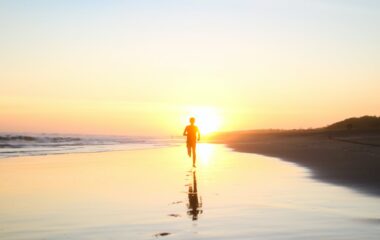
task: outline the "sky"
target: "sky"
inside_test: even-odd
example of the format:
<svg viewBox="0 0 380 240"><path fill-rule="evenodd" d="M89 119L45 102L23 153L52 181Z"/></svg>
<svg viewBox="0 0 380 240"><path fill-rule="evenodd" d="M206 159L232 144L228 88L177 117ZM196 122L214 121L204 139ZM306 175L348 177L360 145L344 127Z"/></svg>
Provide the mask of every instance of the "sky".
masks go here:
<svg viewBox="0 0 380 240"><path fill-rule="evenodd" d="M136 135L180 135L189 116L195 116L199 125L210 130L230 131L243 129L320 127L349 117L367 115L380 115L380 2L373 0L276 0L260 1L251 0L161 1L157 0L125 1L38 1L0 0L0 132L39 132Z"/></svg>

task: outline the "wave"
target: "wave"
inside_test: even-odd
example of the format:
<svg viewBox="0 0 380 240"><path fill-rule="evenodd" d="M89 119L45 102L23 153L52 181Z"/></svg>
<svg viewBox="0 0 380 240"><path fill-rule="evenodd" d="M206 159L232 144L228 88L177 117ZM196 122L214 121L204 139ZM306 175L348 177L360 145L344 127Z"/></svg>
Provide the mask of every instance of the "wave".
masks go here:
<svg viewBox="0 0 380 240"><path fill-rule="evenodd" d="M8 157L34 155L59 154L63 153L86 152L112 151L117 150L122 150L142 148L167 146L173 143L170 140L144 137L107 136L91 136L83 135L79 136L75 135L43 134L30 134L26 135L22 134L0 134L0 158Z"/></svg>
<svg viewBox="0 0 380 240"><path fill-rule="evenodd" d="M15 141L15 140L22 141L41 141L46 142L44 141L53 142L58 142L75 141L79 141L82 139L75 137L37 137L26 135L7 135L1 136L0 134L0 142Z"/></svg>

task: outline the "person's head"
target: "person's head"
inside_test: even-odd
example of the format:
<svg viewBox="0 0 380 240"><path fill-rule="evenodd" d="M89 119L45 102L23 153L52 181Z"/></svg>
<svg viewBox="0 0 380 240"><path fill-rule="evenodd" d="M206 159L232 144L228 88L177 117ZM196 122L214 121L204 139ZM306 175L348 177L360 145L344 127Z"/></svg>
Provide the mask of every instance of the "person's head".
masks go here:
<svg viewBox="0 0 380 240"><path fill-rule="evenodd" d="M195 118L193 117L192 116L189 120L189 122L193 125L195 122Z"/></svg>

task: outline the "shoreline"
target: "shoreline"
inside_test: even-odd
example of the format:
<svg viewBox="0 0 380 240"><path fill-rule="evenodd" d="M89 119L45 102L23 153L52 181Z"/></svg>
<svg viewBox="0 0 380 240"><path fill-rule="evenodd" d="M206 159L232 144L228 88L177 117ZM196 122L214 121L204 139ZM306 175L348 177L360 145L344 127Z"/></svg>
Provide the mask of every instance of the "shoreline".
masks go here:
<svg viewBox="0 0 380 240"><path fill-rule="evenodd" d="M253 153L278 158L284 161L291 162L307 168L311 171L311 177L316 180L332 184L346 187L359 192L379 197L380 195L380 177L378 173L380 172L380 147L378 147L379 134L347 136L338 138L332 137L326 133L306 134L238 134L230 133L228 139L224 136L216 141L222 143L238 152ZM374 140L375 144L371 144Z"/></svg>
<svg viewBox="0 0 380 240"><path fill-rule="evenodd" d="M81 151L79 150L75 151L59 152L60 151L54 152L56 150L53 150L50 152L32 154L16 155L11 156L7 155L0 156L0 160L10 159L24 157L32 157L37 156L35 157L42 156L56 155L77 154L87 154L98 153L115 152L132 151L150 149L157 149L171 147L175 147L179 145L173 144L169 145L148 145L141 147L135 147L115 149L111 149L93 150L85 150Z"/></svg>
<svg viewBox="0 0 380 240"><path fill-rule="evenodd" d="M33 156L13 158L12 161L0 161L0 200L0 223L3 227L0 231L0 235L7 239L56 239L67 238L80 240L84 238L149 239L168 235L177 239L234 239L239 238L294 239L312 238L313 239L334 238L376 239L379 230L373 223L378 221L377 211L380 205L379 199L315 181L309 181L304 169L277 159L255 154L245 154L233 151L222 144L206 144L199 146L199 168L195 169L191 168L191 162L182 146L131 151L119 151L96 153L79 153L41 156ZM310 233L310 225L316 230Z"/></svg>

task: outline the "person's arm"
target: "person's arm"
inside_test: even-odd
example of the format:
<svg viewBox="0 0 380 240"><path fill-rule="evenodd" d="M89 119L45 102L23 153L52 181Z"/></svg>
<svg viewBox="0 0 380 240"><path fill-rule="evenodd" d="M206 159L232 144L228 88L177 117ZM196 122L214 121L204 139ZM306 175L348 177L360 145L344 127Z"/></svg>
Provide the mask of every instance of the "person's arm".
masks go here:
<svg viewBox="0 0 380 240"><path fill-rule="evenodd" d="M183 134L183 136L187 136L187 127L185 127Z"/></svg>
<svg viewBox="0 0 380 240"><path fill-rule="evenodd" d="M197 127L198 140L199 142L200 140L200 132L198 128Z"/></svg>

